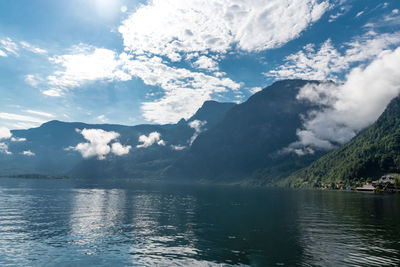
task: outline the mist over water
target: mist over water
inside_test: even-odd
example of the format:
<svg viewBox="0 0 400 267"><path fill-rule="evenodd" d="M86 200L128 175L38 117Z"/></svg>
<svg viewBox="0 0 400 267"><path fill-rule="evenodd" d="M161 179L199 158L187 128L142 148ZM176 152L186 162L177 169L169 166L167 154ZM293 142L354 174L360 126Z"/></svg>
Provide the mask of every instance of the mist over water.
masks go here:
<svg viewBox="0 0 400 267"><path fill-rule="evenodd" d="M400 197L396 195L382 195L339 192L305 191L269 189L248 189L225 187L160 185L148 185L132 183L104 183L92 184L85 182L60 180L0 179L0 265L76 265L188 266L192 265L207 266L245 265L264 266L398 266L400 262Z"/></svg>

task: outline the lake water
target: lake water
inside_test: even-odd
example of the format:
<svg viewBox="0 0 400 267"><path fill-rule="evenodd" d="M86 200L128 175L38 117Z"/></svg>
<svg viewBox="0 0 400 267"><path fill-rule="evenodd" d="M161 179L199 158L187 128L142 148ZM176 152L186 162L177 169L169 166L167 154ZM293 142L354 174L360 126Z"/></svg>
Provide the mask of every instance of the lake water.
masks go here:
<svg viewBox="0 0 400 267"><path fill-rule="evenodd" d="M339 192L263 189L250 189L223 187L156 185L145 185L126 182L100 184L66 180L37 180L0 178L0 265L59 266L67 265L74 266L102 265L111 266L127 265L142 266L220 266L240 265L261 266L400 266L400 196Z"/></svg>

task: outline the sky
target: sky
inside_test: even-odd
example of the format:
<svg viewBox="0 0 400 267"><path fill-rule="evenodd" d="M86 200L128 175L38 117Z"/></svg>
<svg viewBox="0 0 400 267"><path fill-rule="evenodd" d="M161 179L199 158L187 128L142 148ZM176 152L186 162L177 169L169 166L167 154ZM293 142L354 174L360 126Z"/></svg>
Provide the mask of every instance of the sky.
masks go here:
<svg viewBox="0 0 400 267"><path fill-rule="evenodd" d="M24 129L38 126L49 120L73 121L130 125L145 123L173 124L183 118L189 118L207 100L242 103L256 92L278 80L298 78L304 79L331 80L344 85L339 88L305 88L298 97L320 102L336 100L331 109L314 115L304 123L304 129L298 129L299 142L290 147L299 154L307 152L306 147L311 143L330 148L335 142L342 143L377 117L384 107L398 92L398 80L393 84L393 78L398 74L390 62L399 57L400 35L400 2L396 0L389 1L365 0L161 0L146 1L125 0L1 0L0 5L0 127L7 129ZM364 97L369 91L372 111L360 108L364 104L357 100ZM373 78L378 72L385 79L376 84ZM348 113L360 115L350 122ZM393 90L382 93L382 85ZM325 121L333 122L326 128ZM321 89L327 97L321 98ZM356 122L367 117L364 123ZM343 123L350 127L343 129Z"/></svg>

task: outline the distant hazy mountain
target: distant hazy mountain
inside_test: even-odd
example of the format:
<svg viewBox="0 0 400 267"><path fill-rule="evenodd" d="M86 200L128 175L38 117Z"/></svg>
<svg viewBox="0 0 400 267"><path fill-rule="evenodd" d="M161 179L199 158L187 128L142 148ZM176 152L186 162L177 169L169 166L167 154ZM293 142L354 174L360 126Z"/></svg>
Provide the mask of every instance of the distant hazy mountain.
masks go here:
<svg viewBox="0 0 400 267"><path fill-rule="evenodd" d="M371 178L375 178L385 173L392 172L400 172L400 97L393 99L384 112L374 124L361 132L348 143L334 151L324 156L310 165L310 166L295 173L285 180L284 184L294 186L317 186L322 183L327 184L340 181L350 184L356 180Z"/></svg>
<svg viewBox="0 0 400 267"><path fill-rule="evenodd" d="M259 179L261 184L273 178L279 178L289 174L293 171L305 166L322 154L320 153L302 157L292 154L279 153L281 150L297 140L296 130L302 126L301 114L305 114L312 109L319 108L309 102L296 99L299 89L308 83L319 83L318 81L286 80L277 82L252 96L245 102L230 109L219 123L200 135L186 154L167 171L168 175L172 177L178 176L187 179L204 179L239 180L250 176L255 180Z"/></svg>
<svg viewBox="0 0 400 267"><path fill-rule="evenodd" d="M349 143L331 153L320 158L327 151L317 151L311 155L298 156L294 153L287 153L284 149L294 142L298 141L296 130L302 128L304 122L301 116L309 112L324 108L305 100L300 100L296 98L301 88L308 83L318 84L318 81L287 80L277 82L252 96L243 104L222 103L208 101L188 120L183 119L176 124L127 126L117 125L97 125L51 121L35 129L11 131L15 140L4 141L12 155L0 154L0 175L34 173L56 175L68 175L73 177L100 178L180 179L185 181L204 180L219 182L248 183L263 185L280 183L287 185L311 185L323 182L344 181L375 176L388 172L400 172L400 98L394 99L375 124L363 131ZM119 134L113 142L120 146L115 148L120 152L108 153L106 157L93 157L83 158L81 153L72 148L80 144L84 147L89 140L83 136L82 129L101 129L108 132L114 131ZM123 153L123 146L132 148L128 154ZM22 154L30 150L34 155Z"/></svg>
<svg viewBox="0 0 400 267"><path fill-rule="evenodd" d="M229 109L236 105L232 103L220 103L213 101L207 101L189 121L182 120L178 124L163 125L146 125L130 126L99 124L69 123L58 121L51 121L36 128L25 130L16 130L12 131L14 139L27 139L19 142L5 141L12 156L0 152L0 175L35 173L57 175L68 175L80 177L138 177L159 176L162 170L166 167L185 150L196 131L189 123L197 120L205 123L206 127L211 127L219 121ZM95 157L84 159L80 153L69 148L88 141L76 129L101 129L108 132L113 131L119 133L118 142L124 145L132 147L130 153L121 157L110 154L103 160L99 160ZM147 136L153 132L159 133L165 145L155 145L144 148L137 148L139 137L143 135ZM35 156L23 155L23 151L31 151ZM174 150L171 146L179 147L183 150Z"/></svg>

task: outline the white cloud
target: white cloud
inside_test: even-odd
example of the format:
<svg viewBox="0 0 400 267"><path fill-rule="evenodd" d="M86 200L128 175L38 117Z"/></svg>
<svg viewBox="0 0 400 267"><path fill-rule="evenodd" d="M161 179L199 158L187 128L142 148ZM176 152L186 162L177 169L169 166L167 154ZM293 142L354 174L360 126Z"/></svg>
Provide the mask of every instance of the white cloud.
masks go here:
<svg viewBox="0 0 400 267"><path fill-rule="evenodd" d="M361 11L357 13L356 16L356 17L360 17L363 13L364 15L364 11Z"/></svg>
<svg viewBox="0 0 400 267"><path fill-rule="evenodd" d="M25 112L36 115L42 116L43 117L52 118L56 117L53 114L41 111L33 110L27 109L29 110L25 110Z"/></svg>
<svg viewBox="0 0 400 267"><path fill-rule="evenodd" d="M43 54L47 53L47 51L43 49L36 47L29 43L25 41L21 41L20 44L23 48L37 54Z"/></svg>
<svg viewBox="0 0 400 267"><path fill-rule="evenodd" d="M60 97L64 95L65 94L61 91L63 90L57 89L48 89L46 90L42 90L41 93L47 96L52 97Z"/></svg>
<svg viewBox="0 0 400 267"><path fill-rule="evenodd" d="M222 59L226 53L235 50L253 52L278 47L299 36L301 32L322 16L329 7L329 1L307 0L284 1L278 0L266 1L260 0L248 1L226 0L221 1L213 0L154 0L142 5L127 19L122 24L119 29L123 38L125 49L130 55L121 55L124 60L124 69L134 76L141 78L146 84L160 87L165 90L165 94L159 98L152 101L144 102L142 106L143 116L146 120L158 123L173 123L182 118L188 119L204 102L230 90L236 90L240 88L240 84L225 77L226 73L218 72L218 60ZM192 67L197 68L198 73L184 68L171 67L172 63L183 59L192 61ZM200 71L215 72L212 74L205 74Z"/></svg>
<svg viewBox="0 0 400 267"><path fill-rule="evenodd" d="M361 130L370 125L378 118L392 99L399 95L400 91L400 47L393 51L383 51L374 61L364 68L362 67L354 68L346 78L345 84L337 85L336 86L331 83L323 83L318 86L306 86L299 93L298 98L302 100L307 100L314 103L327 105L322 111L313 111L305 117L303 128L298 130L299 141L288 147L292 149L301 149L309 147L316 147L324 149L329 149L338 144L342 144L347 142Z"/></svg>
<svg viewBox="0 0 400 267"><path fill-rule="evenodd" d="M205 56L200 56L193 64L194 67L196 68L203 69L209 71L217 71L218 69L218 64L216 61L209 57Z"/></svg>
<svg viewBox="0 0 400 267"><path fill-rule="evenodd" d="M104 123L105 122L107 122L107 117L106 119L105 115L100 115L96 117L97 119Z"/></svg>
<svg viewBox="0 0 400 267"><path fill-rule="evenodd" d="M8 38L0 39L0 48L2 48L3 52L7 54L7 55L12 54L15 56L19 56L19 52L18 54L19 48L18 46L11 38L7 37Z"/></svg>
<svg viewBox="0 0 400 267"><path fill-rule="evenodd" d="M123 146L121 143L117 142L112 144L111 151L112 153L118 156L122 156L128 154L131 148L131 146L130 145L126 146Z"/></svg>
<svg viewBox="0 0 400 267"><path fill-rule="evenodd" d="M192 137L191 137L189 141L189 145L191 146L201 132L204 131L203 126L205 126L207 123L207 121L205 121L195 120L188 123L188 125L195 130L195 132Z"/></svg>
<svg viewBox="0 0 400 267"><path fill-rule="evenodd" d="M18 121L29 122L42 124L42 123L46 122L45 120L30 116L16 114L12 113L8 113L0 112L0 119Z"/></svg>
<svg viewBox="0 0 400 267"><path fill-rule="evenodd" d="M105 131L101 129L85 129L81 130L77 129L76 131L82 134L83 136L88 142L84 143L80 143L76 146L67 148L67 150L74 150L80 152L84 158L96 157L100 160L104 160L107 154L112 153L118 156L121 156L129 153L131 146L123 146L118 142L114 142L110 147L109 143L119 137L119 133L112 131Z"/></svg>
<svg viewBox="0 0 400 267"><path fill-rule="evenodd" d="M35 156L35 153L29 150L21 152L22 155L29 156Z"/></svg>
<svg viewBox="0 0 400 267"><path fill-rule="evenodd" d="M8 150L8 145L5 143L1 143L0 141L0 153L4 153L5 154L10 155L13 154L9 151Z"/></svg>
<svg viewBox="0 0 400 267"><path fill-rule="evenodd" d="M12 134L8 128L4 127L0 127L0 140L3 139L9 139L12 135Z"/></svg>
<svg viewBox="0 0 400 267"><path fill-rule="evenodd" d="M136 54L142 54L147 53L166 56L175 61L178 53L201 52L210 51L224 53L235 45L241 50L250 51L259 51L277 47L299 36L299 34L311 24L319 19L329 7L328 1L305 0L284 1L280 0L265 1L261 0L248 1L216 0L201 1L197 0L154 0L140 7L120 26L119 30L123 36L126 48Z"/></svg>
<svg viewBox="0 0 400 267"><path fill-rule="evenodd" d="M40 81L39 81L38 77L34 76L36 75L29 74L25 76L25 82L30 85L34 87L37 87Z"/></svg>
<svg viewBox="0 0 400 267"><path fill-rule="evenodd" d="M9 37L5 37L7 38L0 39L0 48L1 48L0 52L0 56L6 57L9 55L20 56L20 50L26 50L32 52L32 53L41 54L47 53L47 51L43 49L36 47L33 45L25 41L21 41L19 42L15 41Z"/></svg>
<svg viewBox="0 0 400 267"><path fill-rule="evenodd" d="M151 146L154 144L160 145L161 146L165 146L165 141L161 139L161 134L157 132L153 132L148 135L149 136L143 135L141 135L138 140L138 141L143 144L137 145L137 148L146 148Z"/></svg>
<svg viewBox="0 0 400 267"><path fill-rule="evenodd" d="M261 91L263 89L260 87L251 87L253 88L249 88L250 93L254 94Z"/></svg>
<svg viewBox="0 0 400 267"><path fill-rule="evenodd" d="M242 86L226 77L225 73L218 71L218 60L222 59L226 53L234 49L242 51L254 52L278 47L299 36L301 32L322 16L329 7L329 0L299 0L287 1L275 0L269 1L257 0L251 1L225 0L221 1L213 0L154 0L142 5L122 23L119 30L122 35L126 52L118 56L114 51L82 44L73 48L70 54L49 58L59 69L45 79L46 86L41 88L42 94L53 97L61 97L69 90L93 81L127 81L133 76L143 79L144 84L161 87L165 92L157 98L142 103L142 114L145 119L157 123L173 123L182 118L189 118L207 100L215 98L232 90L237 90ZM199 71L194 71L181 67L171 66L172 62L181 61L183 59L192 60L192 66ZM31 85L38 80L26 79Z"/></svg>
<svg viewBox="0 0 400 267"><path fill-rule="evenodd" d="M52 87L41 92L48 96L62 96L64 91L68 91L69 89L81 86L86 83L98 80L115 81L113 80L125 81L130 80L132 77L121 70L121 64L116 53L112 50L101 48L97 48L81 44L72 48L73 53L49 58L50 61L59 67L59 69L47 77L47 85Z"/></svg>
<svg viewBox="0 0 400 267"><path fill-rule="evenodd" d="M238 90L241 85L228 78L217 77L199 72L193 72L187 69L168 66L161 58L155 56L150 58L142 56L135 57L122 54L121 58L124 62L124 69L132 75L141 78L146 85L159 86L165 90L165 94L160 98L150 102L143 102L142 107L143 115L145 119L158 123L167 123L176 122L182 118L189 118L207 100L211 99L213 94L225 92L229 90Z"/></svg>
<svg viewBox="0 0 400 267"><path fill-rule="evenodd" d="M351 42L344 44L344 52L340 52L334 47L329 39L323 43L319 50L316 50L314 45L310 44L306 46L300 51L285 58L286 63L271 71L264 75L281 79L294 78L307 79L324 80L329 79L334 80L338 80L340 75L349 70L354 64L367 63L376 57L384 50L400 44L400 33L382 34L377 34L374 32L370 32L360 37L356 38Z"/></svg>
<svg viewBox="0 0 400 267"><path fill-rule="evenodd" d="M351 8L351 6L348 5L340 7L339 11L336 13L329 16L329 18L328 22L330 22L330 23L335 21L340 17L346 14Z"/></svg>
<svg viewBox="0 0 400 267"><path fill-rule="evenodd" d="M171 147L170 145L171 149L178 151L179 151L183 150L187 148L186 146L178 145L171 145Z"/></svg>
<svg viewBox="0 0 400 267"><path fill-rule="evenodd" d="M24 142L28 139L25 138L11 137L11 141L14 142Z"/></svg>

